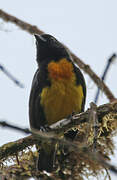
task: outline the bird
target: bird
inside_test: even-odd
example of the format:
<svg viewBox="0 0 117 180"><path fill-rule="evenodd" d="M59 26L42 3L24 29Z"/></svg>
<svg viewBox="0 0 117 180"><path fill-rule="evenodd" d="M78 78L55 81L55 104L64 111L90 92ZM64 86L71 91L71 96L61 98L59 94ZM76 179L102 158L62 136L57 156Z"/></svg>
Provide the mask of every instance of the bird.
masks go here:
<svg viewBox="0 0 117 180"><path fill-rule="evenodd" d="M32 84L29 100L29 117L30 125L31 129L35 129L39 130L44 129L46 130L46 128L64 118L69 117L73 113L79 113L84 111L84 109L86 98L86 85L84 77L80 69L74 63L71 55L69 50L60 42L56 38L51 35L47 34L43 34L39 35L38 34L34 34L36 41L36 59L38 67L33 79ZM54 170L55 154L55 144L53 145L43 144L39 151L39 156L37 164L38 171L42 171L51 172ZM65 134L66 138L68 137L72 138L72 135L74 138L74 134L72 130Z"/></svg>

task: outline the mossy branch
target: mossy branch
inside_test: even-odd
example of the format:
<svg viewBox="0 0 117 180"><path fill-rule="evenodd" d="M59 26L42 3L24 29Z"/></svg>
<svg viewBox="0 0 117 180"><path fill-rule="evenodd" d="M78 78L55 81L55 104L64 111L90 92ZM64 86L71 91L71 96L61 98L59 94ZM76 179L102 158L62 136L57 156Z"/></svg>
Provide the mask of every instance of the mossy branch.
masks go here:
<svg viewBox="0 0 117 180"><path fill-rule="evenodd" d="M72 128L86 122L89 122L89 114L91 109L89 108L87 111L79 114L73 115L71 118L62 120L50 126L51 128L55 128L51 131L53 131L57 134L61 133L65 133L68 129ZM117 101L114 102L116 103L110 103L102 105L97 108L97 111L98 119L102 119L105 115L111 112L117 112Z"/></svg>
<svg viewBox="0 0 117 180"><path fill-rule="evenodd" d="M33 134L38 134L38 139L31 136L26 137L22 139L18 140L14 142L11 142L0 147L0 160L9 157L7 156L11 156L15 154L16 154L24 149L29 146L31 146L35 144L40 144L41 146L41 142L44 140L48 140L55 137L57 138L58 136L58 135L62 134L68 130L68 129L73 128L78 125L89 121L89 116L90 110L89 108L86 112L79 114L74 115L72 118L73 119L66 119L59 121L60 122L53 125L54 129L47 133L39 132L35 130L34 130ZM113 103L110 103L102 105L97 108L97 113L98 119L100 119L104 116L111 112L117 112L117 102ZM58 139L56 139L57 140L58 142ZM28 132L29 134L29 131Z"/></svg>

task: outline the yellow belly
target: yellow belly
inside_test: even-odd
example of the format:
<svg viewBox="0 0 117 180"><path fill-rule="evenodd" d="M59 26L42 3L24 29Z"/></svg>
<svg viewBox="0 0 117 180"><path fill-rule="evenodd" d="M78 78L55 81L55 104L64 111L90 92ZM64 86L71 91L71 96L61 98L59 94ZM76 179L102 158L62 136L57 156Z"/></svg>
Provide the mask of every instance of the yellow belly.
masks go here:
<svg viewBox="0 0 117 180"><path fill-rule="evenodd" d="M73 80L74 79L70 80L71 81L65 80L53 81L51 86L50 87L46 87L42 90L41 97L41 102L40 102L44 109L45 116L48 123L50 125L68 116L73 112L80 112L83 98L83 93L82 86L80 85L76 86L75 83L75 79Z"/></svg>

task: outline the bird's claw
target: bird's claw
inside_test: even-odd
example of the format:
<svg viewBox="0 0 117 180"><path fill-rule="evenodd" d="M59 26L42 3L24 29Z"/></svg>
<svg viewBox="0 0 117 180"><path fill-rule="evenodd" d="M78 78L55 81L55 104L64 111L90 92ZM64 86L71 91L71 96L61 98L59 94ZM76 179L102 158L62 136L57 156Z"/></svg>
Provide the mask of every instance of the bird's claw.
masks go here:
<svg viewBox="0 0 117 180"><path fill-rule="evenodd" d="M47 125L43 125L45 126L40 126L40 131L44 132L48 132L52 129Z"/></svg>

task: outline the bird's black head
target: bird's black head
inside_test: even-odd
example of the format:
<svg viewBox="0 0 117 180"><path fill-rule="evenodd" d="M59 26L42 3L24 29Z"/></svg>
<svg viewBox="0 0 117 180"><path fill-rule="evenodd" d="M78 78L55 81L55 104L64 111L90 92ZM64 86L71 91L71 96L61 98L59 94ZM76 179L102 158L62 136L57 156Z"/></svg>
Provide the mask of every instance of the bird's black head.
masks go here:
<svg viewBox="0 0 117 180"><path fill-rule="evenodd" d="M66 48L56 39L52 36L48 34L44 34L40 35L34 35L36 39L37 53L37 61L39 65L44 61L50 62L48 61L52 60L56 61L64 57L69 58L69 54Z"/></svg>

